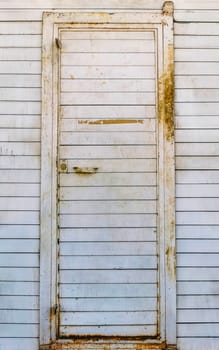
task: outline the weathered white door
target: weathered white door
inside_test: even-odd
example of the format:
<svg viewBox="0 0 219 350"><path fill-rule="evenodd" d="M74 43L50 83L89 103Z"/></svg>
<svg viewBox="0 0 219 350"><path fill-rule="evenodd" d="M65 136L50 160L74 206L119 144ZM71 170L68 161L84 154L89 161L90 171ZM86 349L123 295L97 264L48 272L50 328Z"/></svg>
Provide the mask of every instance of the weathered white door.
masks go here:
<svg viewBox="0 0 219 350"><path fill-rule="evenodd" d="M174 189L173 90L172 4L168 1L162 14L126 13L45 13L43 21L42 142L41 231L40 322L40 349L58 345L62 349L73 349L79 341L82 350L107 349L127 349L138 350L164 347L168 344L174 345L176 341L175 320Z"/></svg>
<svg viewBox="0 0 219 350"><path fill-rule="evenodd" d="M59 325L60 336L79 335L88 335L153 336L157 335L158 294L157 225L157 165L156 76L156 55L155 32L143 30L118 30L63 30L60 35L61 50L60 57L60 108L58 150L58 177L59 189L58 193L59 257L59 300L60 308Z"/></svg>

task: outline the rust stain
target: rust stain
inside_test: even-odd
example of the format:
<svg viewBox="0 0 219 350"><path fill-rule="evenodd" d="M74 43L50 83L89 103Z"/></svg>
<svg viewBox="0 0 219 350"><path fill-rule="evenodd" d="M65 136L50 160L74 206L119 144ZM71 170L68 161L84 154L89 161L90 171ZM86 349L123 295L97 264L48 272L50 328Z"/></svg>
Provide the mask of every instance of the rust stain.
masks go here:
<svg viewBox="0 0 219 350"><path fill-rule="evenodd" d="M167 270L171 279L175 280L176 276L176 270L175 266L176 266L175 262L175 258L176 252L174 247L169 246L166 250L165 254L166 256L166 258Z"/></svg>
<svg viewBox="0 0 219 350"><path fill-rule="evenodd" d="M54 319L56 316L57 306L56 305L50 308L50 317L49 315L50 325L51 323Z"/></svg>
<svg viewBox="0 0 219 350"><path fill-rule="evenodd" d="M166 349L166 344L164 343L157 344L149 343L135 343L127 344L127 348L124 343L121 339L120 343L111 343L107 344L107 343L98 344L91 341L86 342L82 341L76 341L66 342L62 344L63 343L55 343L51 344L49 349L52 350L65 350L69 349L80 350L111 350L123 350L127 349L138 350L151 350ZM109 337L109 339L113 340L115 338L113 337Z"/></svg>
<svg viewBox="0 0 219 350"><path fill-rule="evenodd" d="M138 119L100 119L98 120L80 120L79 119L78 124L95 125L104 125L121 124L143 124L144 122L144 120Z"/></svg>
<svg viewBox="0 0 219 350"><path fill-rule="evenodd" d="M167 68L163 75L159 79L159 122L164 123L165 129L165 136L168 141L172 141L174 137L174 79L173 56L173 46L169 44L168 51L168 57L169 63Z"/></svg>
<svg viewBox="0 0 219 350"><path fill-rule="evenodd" d="M84 168L78 167L73 167L73 168L75 172L76 173L80 175L90 175L94 174L98 171L98 167L88 167Z"/></svg>

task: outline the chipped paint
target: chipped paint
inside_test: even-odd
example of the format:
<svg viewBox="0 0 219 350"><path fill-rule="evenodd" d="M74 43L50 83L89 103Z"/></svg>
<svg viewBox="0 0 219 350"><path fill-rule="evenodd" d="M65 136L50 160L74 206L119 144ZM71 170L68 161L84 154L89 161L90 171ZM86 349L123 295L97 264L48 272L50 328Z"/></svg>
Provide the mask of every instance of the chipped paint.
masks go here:
<svg viewBox="0 0 219 350"><path fill-rule="evenodd" d="M138 119L99 119L97 120L80 120L79 119L78 124L95 125L104 125L121 124L143 124L144 122L144 120Z"/></svg>
<svg viewBox="0 0 219 350"><path fill-rule="evenodd" d="M169 141L173 140L174 134L174 77L173 54L173 46L169 44L168 51L168 61L169 63L166 70L163 75L159 79L159 122L164 123L166 140Z"/></svg>
<svg viewBox="0 0 219 350"><path fill-rule="evenodd" d="M94 174L98 171L98 167L87 167L83 168L79 167L73 167L73 169L75 172L76 173L80 175L89 175Z"/></svg>

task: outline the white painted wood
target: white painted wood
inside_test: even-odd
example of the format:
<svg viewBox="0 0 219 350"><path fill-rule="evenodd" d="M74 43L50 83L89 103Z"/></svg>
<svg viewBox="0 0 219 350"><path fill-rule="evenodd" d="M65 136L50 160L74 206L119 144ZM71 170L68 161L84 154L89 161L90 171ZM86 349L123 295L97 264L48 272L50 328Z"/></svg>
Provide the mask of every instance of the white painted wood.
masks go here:
<svg viewBox="0 0 219 350"><path fill-rule="evenodd" d="M207 198L209 199L203 198L180 198L176 207L176 210L179 211L191 210L192 211L216 211L218 207L219 203L219 198Z"/></svg>
<svg viewBox="0 0 219 350"><path fill-rule="evenodd" d="M41 86L41 79L40 74L36 75L26 75L18 74L20 75L7 74L3 74L1 75L0 86L3 87L9 87L13 88L18 87L16 88L24 87L28 87L37 88Z"/></svg>
<svg viewBox="0 0 219 350"><path fill-rule="evenodd" d="M157 197L156 191L156 187L126 187L127 186L122 187L118 186L119 187L113 187L83 187L79 188L75 187L70 187L62 188L60 192L60 198L67 200L92 200L90 199L99 200L105 200L106 197L110 200L128 200L132 199L135 200L152 199L156 199ZM212 190L213 193L213 187Z"/></svg>
<svg viewBox="0 0 219 350"><path fill-rule="evenodd" d="M0 161L0 168L3 169L39 169L40 167L40 157L38 156L1 156Z"/></svg>
<svg viewBox="0 0 219 350"><path fill-rule="evenodd" d="M134 111L127 106L93 106L92 109L88 106L60 106L60 115L62 118L64 124L66 119L111 119L115 119L119 115L121 119L125 118L126 119L138 119L151 118L155 118L156 112L155 106L150 106L147 105L143 106L136 106Z"/></svg>
<svg viewBox="0 0 219 350"><path fill-rule="evenodd" d="M216 170L196 170L182 171L182 170L176 172L176 183L182 184L184 183L188 183L200 184L198 183L207 184L215 184L219 183L219 172Z"/></svg>
<svg viewBox="0 0 219 350"><path fill-rule="evenodd" d="M185 170L186 169L190 169L195 170L195 169L199 170L204 169L202 170L214 169L218 170L218 163L217 158L219 158L215 156L211 157L204 156L202 157L195 157L190 156L192 157L177 157L176 160L176 168Z"/></svg>
<svg viewBox="0 0 219 350"><path fill-rule="evenodd" d="M0 211L1 224L5 225L12 224L22 225L31 224L35 225L39 224L39 212L35 211Z"/></svg>
<svg viewBox="0 0 219 350"><path fill-rule="evenodd" d="M10 323L17 324L21 323L26 324L28 325L29 323L36 324L39 322L38 311L36 310L1 310L0 317L1 324L3 323L7 324Z"/></svg>
<svg viewBox="0 0 219 350"><path fill-rule="evenodd" d="M19 169L13 170L15 169L9 170L1 169L0 172L0 182L3 183L39 183L40 175L40 171L38 170L27 170L29 171Z"/></svg>
<svg viewBox="0 0 219 350"><path fill-rule="evenodd" d="M1 277L1 281L7 281L11 282L12 281L31 282L39 282L39 269L37 268L31 268L33 269L25 268L0 268Z"/></svg>
<svg viewBox="0 0 219 350"><path fill-rule="evenodd" d="M194 226L178 226L177 229L177 235L179 239L217 239L217 233L218 227L216 226L203 226L198 225Z"/></svg>
<svg viewBox="0 0 219 350"><path fill-rule="evenodd" d="M177 35L181 34L186 35L215 35L215 33L218 33L219 25L219 23L175 23L174 28L176 36Z"/></svg>
<svg viewBox="0 0 219 350"><path fill-rule="evenodd" d="M215 89L207 89L209 90L203 89L192 90L188 89L178 89L177 91L176 89L175 98L176 102L218 102L219 90Z"/></svg>
<svg viewBox="0 0 219 350"><path fill-rule="evenodd" d="M157 277L153 270L121 270L123 271L115 270L109 270L107 274L106 271L108 270L63 270L60 276L60 282L65 284L67 280L69 284L72 283L76 280L79 280L78 277L80 276L80 283L98 283L98 281L103 280L103 275L105 283L157 283Z"/></svg>
<svg viewBox="0 0 219 350"><path fill-rule="evenodd" d="M218 337L218 324L214 324L205 323L201 324L192 324L192 326L190 325L182 325L178 326L178 331L179 337L210 337Z"/></svg>
<svg viewBox="0 0 219 350"><path fill-rule="evenodd" d="M4 239L8 239L12 238L19 239L31 239L31 238L35 239L39 239L39 226L29 225L31 226L25 225L27 226L23 225L1 225L0 228L0 237Z"/></svg>
<svg viewBox="0 0 219 350"><path fill-rule="evenodd" d="M47 123L44 122L45 121L45 117L50 117L51 119L52 114L53 113L57 113L56 107L52 108L48 104L48 100L50 100L50 97L43 106L43 119L44 124L43 125L43 129L45 126L45 129L43 133L44 141L47 141L51 136L51 130L53 134L53 140L56 140L56 121L53 126L53 130L52 131L51 124L51 120L50 118L48 124L48 120L47 118ZM111 71L104 68L105 70L106 71L102 70L102 66L100 72L101 73L105 74L105 78L109 78L110 73L112 78L116 77L116 76L120 78L120 77L125 78L129 76L130 75L125 75L126 71L129 74L135 74L135 75L131 75L131 78L136 78L136 73L137 74L137 78L144 78L143 74L142 76L142 71L144 71L144 70L141 66L141 72L135 69L129 71L129 67L114 67L117 69ZM67 215L63 214L65 215L60 215L60 219L59 222L61 226L62 224L62 219L68 226L66 227L73 227L76 223L77 227L84 227L80 224L84 225L83 221L86 222L86 220L83 220L83 214L80 218L80 215L74 216L74 219L72 214ZM130 215L122 214L121 218L118 215L117 219L115 216L115 223L117 226L116 222L118 218L120 222L119 225L119 229L122 225L122 227L126 227L130 220L131 227L138 225L137 228L139 226L139 222L140 214L131 214L132 224L129 217ZM46 324L45 319L48 318L48 307L46 311L45 308L44 308L41 314L41 320L44 320L41 327L41 343L45 345L45 340L48 336L46 332L46 328L48 328L48 321ZM133 188L131 188L131 192L128 189L128 195L130 195L130 193L134 194L135 190L135 194L137 189L137 196L143 197L142 196L142 194L147 196L153 193L153 197L155 195L156 187L154 188L148 187L148 188L140 188L140 185L138 190L136 187L133 192ZM52 87L51 84L52 80L48 79L48 73L51 77L51 67L52 66L48 67L48 70L44 71L43 82L44 83L43 88L43 97L44 95L44 91L49 88L48 84L50 84L50 88ZM55 215L55 211L53 197L50 197L51 198L47 198L47 203L45 200L43 203L43 208L45 208L45 213L44 211L43 216L42 218L41 216L42 222L45 214L51 207L53 212ZM122 16L115 14L117 15L111 15L110 14L112 23L114 22L119 23L121 19L121 22L126 22L124 26L125 27L130 20L129 15ZM149 20L149 22L158 21L156 22L161 23L161 17L153 15L153 19L147 14L143 16L139 14L138 17L139 23ZM149 280L152 279L152 281L156 281L157 277L155 278L154 272L151 270L146 270L146 273L142 277L137 277L137 274L135 274L137 279L138 278L141 280L139 281L146 281L145 278L147 279L147 283L151 281ZM81 68L80 66L78 70L77 68L77 73L80 78L83 78L83 75L80 75L81 73L87 75L92 79L95 75L95 71L91 69L89 71L87 67L83 67L83 71L79 69ZM46 233L46 234L49 239L48 238L47 242L44 241L44 237L43 235L42 247L44 247L45 242L48 246L49 242L51 244L47 247L49 248L49 246L52 246L50 240L51 236L48 237L51 233L53 229L55 229L54 225L54 221L52 221L52 230L50 227L47 231L45 230L46 224L45 227L43 222L43 228L42 232ZM49 154L48 152L48 148L43 154L43 158L42 165L45 166L45 162L48 161L49 166L51 159L47 156L51 156L50 155L51 150L54 150L56 146L54 141L52 145L50 145ZM118 193L119 187L119 186L115 188L116 192L114 192L114 188L110 185L108 189L107 187L107 195L110 189L112 190L112 196L114 197L117 191L117 194L118 198L122 198L123 200L123 193L125 194L124 190L127 190L124 186L121 189L121 193ZM69 282L70 281L74 278L75 281L79 277L73 277L73 274L72 276L73 271L69 271L63 270L60 275L60 279L62 282L62 277L64 278L68 278ZM48 17L47 22L48 26L47 27L48 30L52 30L49 21L53 21L56 16L57 23L58 22L63 23L63 17L62 19L57 15L50 15L48 14L44 16L46 17L47 16ZM50 169L48 165L48 168L44 167L42 174L43 174L42 179L42 181L45 176L50 176L52 170L54 175L55 175L55 169L51 167ZM74 154L72 158L72 156L70 153L76 150L71 147L70 149L68 146L62 146L62 150L66 150L66 152L68 148L69 154L70 155L65 154L64 157L63 162L67 155L71 160L75 158ZM143 221L144 219L145 224L143 223L144 227L146 225L147 228L148 224L151 225L150 220L152 219L151 214L143 214L144 216ZM128 278L128 283L132 280L133 270L129 270L131 275L127 274L128 275L123 274L122 276L125 282ZM108 221L109 218L111 223L107 223L107 227L109 227L114 224L114 219L113 215L105 215L104 213L104 218L105 216ZM122 273L127 271L123 270L121 271L113 271L112 270L113 274L112 278L116 278L117 280L116 284L117 283L120 278L119 279L119 274L116 272ZM83 18L87 17L83 14L78 13L77 16L78 19L81 23L81 19L82 17L82 22L86 23L88 19L84 20ZM101 16L96 15L92 15L92 23L93 22L99 19L100 21L104 23L104 21L101 17ZM167 145L166 156L171 157L171 152L172 145L170 144L171 145ZM70 186L70 190L77 190L79 189L80 198L82 197L83 199L83 187L81 188L71 188ZM52 63L51 56L47 55L49 51L47 51L46 50L45 58L47 59L42 61L44 62L50 60L50 63ZM151 148L152 153L151 151L149 154L151 158L153 156L155 159L156 157L155 149ZM161 339L165 339L164 330L164 323L162 323L161 338ZM42 274L41 277L43 277L46 283L49 280L44 278L46 275L42 264L42 271L41 269ZM99 283L102 279L101 274L97 275L92 277L96 280L95 281L99 280ZM65 192L62 190L66 190L69 191L69 188L65 188L61 189L61 196L68 194L68 192L63 193ZM91 225L92 225L96 224L93 221L92 215L88 215ZM163 59L159 58L159 62L160 68L159 74L162 74L161 63L162 65L162 60ZM108 148L109 152L109 156L111 152L111 158L113 154L113 149L111 146L107 146L105 147L110 147L112 148ZM90 187L91 190L93 191L93 188L97 193L97 189L100 190L104 189L105 192L104 186L102 189L101 187L95 188ZM42 193L43 195L44 193L43 189L47 191L48 191L48 186L50 186L48 182L47 188L46 190L45 184L44 182ZM46 43L48 50L50 50L50 44L45 41L49 38L46 37L44 43ZM69 14L68 20L70 21L70 20L74 19L74 15L73 14ZM147 70L147 77L150 78L155 76L153 75L149 76L151 74L149 70ZM153 220L153 226L156 226L156 216L154 216L152 222ZM52 324L52 337L54 340L54 324ZM167 187L170 192L171 192L169 185L172 179L168 179L169 183L168 181ZM53 162L57 154L53 153L52 152L52 160ZM171 41L171 34L170 36L167 40L167 44L169 43L170 45ZM52 289L52 299L54 302L54 293L55 289ZM56 73L56 62L54 67L54 64L53 67L53 72ZM53 274L55 273L54 266L55 265L53 265L49 267L53 269ZM170 199L169 194L166 190L166 196L168 197L168 201ZM170 327L172 315L171 314L170 322L168 319L168 323L169 327ZM132 20L136 23L136 16L135 14ZM67 71L67 65L66 67L66 72L65 72L61 70L61 76L64 72L65 75ZM55 102L52 104L56 106L56 98L55 96L53 101L55 101ZM99 222L99 218L95 214L96 219L96 222ZM175 343L175 331L173 335L172 336L172 340L173 338ZM84 152L90 151L87 147L87 149L84 147ZM57 55L57 51L55 48L54 53L55 57ZM46 294L50 289L51 286L46 285L49 287L46 291ZM42 293L43 289L41 289L41 293L44 297L44 303L45 301L45 294L43 295ZM161 129L160 134L161 139L163 136L162 134L163 130L162 131ZM160 31L159 37L160 43L161 41L161 33ZM55 249L53 249L53 257L55 257ZM171 337L167 337L169 343L171 341ZM58 27L58 25L56 25L55 29L55 33L57 33L56 31ZM162 18L168 21L168 17L167 19L165 15L164 18L162 16ZM120 152L124 150L121 145L120 150ZM135 156L133 152L133 157L131 158L136 158L136 154L135 152ZM142 146L136 147L135 145L137 151ZM125 153L125 157L130 157L130 155L126 154ZM169 244L168 238L166 241L167 245ZM50 299L47 293L47 301ZM138 281L138 280L133 279L134 283ZM76 117L74 115L70 117L72 118L72 119ZM80 160L81 154L79 154L78 158ZM55 240L53 237L53 244L55 244ZM165 64L168 64L170 62L165 61ZM109 165L107 168L109 172L110 167ZM149 194L143 192L145 189L148 193ZM109 118L105 114L104 118ZM161 251L161 256L163 259L163 254ZM94 271L94 273L99 272L97 273L101 272L97 270L98 271ZM70 75L74 74L73 71L71 73L70 71ZM141 155L142 159L144 159L143 154ZM161 29L159 24L158 26L159 30ZM53 183L55 189L55 180ZM83 271L81 271L80 270L76 272L79 273ZM83 156L86 161L87 157ZM91 278L92 274L87 277ZM50 39L52 36L50 31L50 33ZM136 312L134 316L138 316ZM89 188L89 187L87 189L86 187L86 193ZM47 256L49 251L50 250L47 250ZM68 277L68 272L71 273ZM150 331L145 329L145 331L150 332ZM136 110L135 112L135 119L136 117ZM121 158L121 160L126 160L123 158ZM72 194L72 192L70 192L70 197ZM109 195L108 197L103 198L108 198L110 199ZM162 225L161 224L161 229L163 229ZM83 276L77 275L82 278ZM130 25L126 26L130 28ZM97 118L95 115L93 118ZM130 152L131 150L131 146L129 150ZM52 198L52 202L49 200ZM85 274L84 278L87 278ZM42 327L44 323L45 327ZM114 23L116 29L117 24L115 25ZM132 220L137 220L135 224L135 221ZM89 18L90 19L91 18L88 14ZM169 21L169 25L170 23L172 21ZM116 117L118 118L118 113ZM162 159L163 155L162 154L161 157ZM162 165L163 160L162 160L161 163ZM47 257L45 259L48 259L48 255ZM120 72L120 75L117 74ZM115 113L115 110L112 112ZM69 175L67 174L62 174L65 175ZM134 199L135 197L136 196L132 197ZM87 220L88 224L90 223ZM127 244L125 243L124 247ZM44 264L45 264L45 260L44 259ZM152 146L148 146L146 147L150 147ZM116 152L115 155L117 157ZM146 152L146 156L147 158L147 154ZM115 167L116 163L114 163ZM46 203L46 207L45 207L45 203ZM76 220L78 220L78 222L75 221ZM143 248L143 244L141 244L142 246ZM164 273L163 271L160 273ZM142 280L140 279L142 278L144 279ZM61 102L62 104L62 100L61 99ZM74 220L74 221L72 221L73 218ZM60 25L63 26L63 24ZM56 94L56 92L53 93ZM98 147L96 146L95 146L93 147ZM54 217L53 214L52 217ZM54 303L50 304L53 305L53 304ZM44 51L44 46L43 49ZM56 82L56 77L55 80ZM84 120L84 115L83 118ZM49 130L47 129L50 128ZM167 147L170 146L169 148ZM87 222L86 225L87 227ZM167 225L166 228L167 230ZM45 284L44 287L45 289ZM173 303L173 298L172 301ZM62 95L61 98L62 99Z"/></svg>
<svg viewBox="0 0 219 350"><path fill-rule="evenodd" d="M218 310L214 310L213 313L211 309L197 309L195 313L193 310L180 310L179 314L178 315L178 319L177 321L181 323L182 322L187 322L192 323L199 322L206 323L217 322L218 318Z"/></svg>
<svg viewBox="0 0 219 350"><path fill-rule="evenodd" d="M210 143L204 142L206 143L176 143L176 156L203 156L212 156L210 157L218 156L219 154L219 144L214 142Z"/></svg>
<svg viewBox="0 0 219 350"><path fill-rule="evenodd" d="M183 75L209 75L207 74L212 75L219 74L218 63L216 62L211 62L211 64L210 64L207 62L199 62L198 64L195 62L176 62L176 70L180 71L180 74Z"/></svg>
<svg viewBox="0 0 219 350"><path fill-rule="evenodd" d="M104 30L100 31L88 31L82 32L84 31L75 32L67 30L62 32L62 40L95 40L118 40L122 39L121 45L118 51L119 52L124 50L123 45L129 44L129 48L126 47L125 52L129 52L130 46L131 44L132 51L134 47L134 52L136 52L136 47L136 43L129 41L132 40L148 40L145 44L149 44L154 43L154 33L151 31L130 31L128 37L126 31L120 27L120 31L118 32ZM92 51L96 52L96 45L98 45L101 43L99 41L93 42L87 41L87 48L91 48ZM109 49L108 42L104 41L101 46L101 49L105 47L106 44ZM85 43L84 41L81 42L78 48L82 48ZM69 47L74 49L74 45L72 48L72 41ZM110 41L110 45L115 43ZM148 42L149 39L151 42L149 43ZM138 53L142 51L137 51ZM61 50L64 51L66 50Z"/></svg>
<svg viewBox="0 0 219 350"><path fill-rule="evenodd" d="M13 35L8 33L6 34L2 34L0 38L0 47L7 48L11 48L9 49L21 47L26 49L27 51L29 47L34 48L40 48L41 46L41 33L37 35L35 34L32 35L28 33L29 34L21 34L18 32L17 34L13 34ZM25 17L25 11L22 11L22 13ZM19 13L20 12L16 13L19 14ZM41 20L41 18L38 19Z"/></svg>
<svg viewBox="0 0 219 350"><path fill-rule="evenodd" d="M148 283L143 284L131 283L127 284L123 283L118 283L116 289L114 284L106 284L108 283L100 284L89 284L89 288L87 291L87 285L85 284L60 284L60 291L63 298L73 297L80 298L86 298L84 297L92 298L96 297L107 298L111 297L113 293L115 298L120 298L124 297L129 298L134 296L142 298L146 296L149 297L155 297L157 292L156 284Z"/></svg>
<svg viewBox="0 0 219 350"><path fill-rule="evenodd" d="M39 249L39 241L37 238L36 240L32 239L25 240L23 239L12 239L14 240L8 239L2 239L1 242L0 252L2 252L6 253L6 252L10 253L14 252L21 253L37 253Z"/></svg>
<svg viewBox="0 0 219 350"><path fill-rule="evenodd" d="M40 115L41 106L39 102L27 101L24 102L20 101L2 101L1 104L1 111L2 115L14 115L12 114L19 115Z"/></svg>
<svg viewBox="0 0 219 350"><path fill-rule="evenodd" d="M4 338L7 337L18 337L23 338L21 337L37 338L38 336L38 330L36 326L37 325L32 324L28 325L16 324L17 325L12 324L8 325L9 324L2 324L0 330L0 337Z"/></svg>
<svg viewBox="0 0 219 350"><path fill-rule="evenodd" d="M151 268L156 269L156 256L132 256L128 257L120 256L111 257L110 259L106 260L106 258L102 256L85 256L81 257L77 256L66 256L64 255L60 257L60 269L80 269L82 265L84 269L128 269L133 268L138 269ZM62 299L61 303L65 303L65 299ZM71 298L69 298L69 303L71 306ZM145 303L144 308L149 307ZM99 300L97 299L97 305ZM122 302L125 303L124 299ZM122 250L121 256L123 252Z"/></svg>
<svg viewBox="0 0 219 350"><path fill-rule="evenodd" d="M37 48L32 47L30 48L25 47L19 48L10 48L12 47L6 48L1 48L0 46L0 61L10 60L11 61L23 61L21 60L28 61L40 61L41 57L41 53L39 49Z"/></svg>
<svg viewBox="0 0 219 350"><path fill-rule="evenodd" d="M40 130L38 129L33 129L35 130L30 129L26 129L16 130L11 128L9 129L3 128L5 129L0 130L0 142L4 141L11 142L15 141L16 142L33 142L40 141Z"/></svg>
<svg viewBox="0 0 219 350"><path fill-rule="evenodd" d="M139 255L156 255L156 243L154 242L111 242L97 242L93 243L87 242L79 243L81 242L65 242L60 245L60 255L68 255L72 256L77 255L89 256L100 255L104 256L113 255L128 255L132 256Z"/></svg>
<svg viewBox="0 0 219 350"><path fill-rule="evenodd" d="M0 142L0 151L2 155L31 155L36 156L40 154L40 145L41 144L32 142L33 143L17 143L9 142L11 143L4 142Z"/></svg>
<svg viewBox="0 0 219 350"><path fill-rule="evenodd" d="M5 267L20 267L18 266L25 267L38 267L39 265L39 258L38 254L39 248L39 244L34 254L27 252L29 254L25 254L19 253L19 250L22 250L20 249L15 252L19 254L11 253L9 252L12 251L15 249L8 249L9 253L5 253L0 255L0 266Z"/></svg>
<svg viewBox="0 0 219 350"><path fill-rule="evenodd" d="M11 182L8 184L4 183L0 183L0 195L4 197L14 197L18 196L29 197L39 197L40 191L40 184L38 183L23 183Z"/></svg>
<svg viewBox="0 0 219 350"><path fill-rule="evenodd" d="M5 101L10 100L17 101L21 100L22 101L40 101L40 89L36 88L22 88L18 89L14 88L0 88L0 98Z"/></svg>
<svg viewBox="0 0 219 350"><path fill-rule="evenodd" d="M106 325L108 326L85 326L81 327L71 326L65 326L60 328L60 333L64 336L70 333L72 334L76 333L80 335L86 335L90 333L94 334L103 333L109 336L121 336L121 333L123 336L127 336L127 334L131 334L133 336L138 336L139 332L144 333L148 332L146 333L153 335L156 331L156 325L147 325L143 326L141 325L135 326L131 325L131 326L127 325L123 326L112 326Z"/></svg>
<svg viewBox="0 0 219 350"><path fill-rule="evenodd" d="M156 201L116 201L116 203L113 201L89 201L91 202L79 201L75 202L71 201L60 201L60 213L65 214L69 214L74 212L76 214L85 214L83 213L91 214L120 213L156 213Z"/></svg>
<svg viewBox="0 0 219 350"><path fill-rule="evenodd" d="M206 49L193 49L189 48L191 49L176 49L175 52L175 61L178 62L185 62L189 61L194 62L192 61L199 62L206 62L210 61L210 62L219 60L219 50L217 49L210 49L212 50Z"/></svg>
<svg viewBox="0 0 219 350"><path fill-rule="evenodd" d="M219 103L213 102L215 103L207 103L197 102L195 103L175 103L175 114L178 116L207 116L205 115L213 116L217 116L218 114L217 112L219 107Z"/></svg>
<svg viewBox="0 0 219 350"><path fill-rule="evenodd" d="M217 253L219 244L217 241L218 240L210 239L199 239L201 240L196 239L192 240L192 238L190 241L185 239L186 240L180 240L178 243L178 252L181 253L201 253L199 252L206 253ZM194 258L194 262L195 262L196 256L195 254ZM201 217L202 213L200 213L200 215ZM207 259L208 257L206 256L205 258ZM217 266L218 264L214 265Z"/></svg>
<svg viewBox="0 0 219 350"><path fill-rule="evenodd" d="M13 115L7 114L5 116L3 113L0 122L0 127L3 128L9 128L14 129L10 132L15 133L19 133L23 131L19 130L14 130L17 129L27 128L35 129L39 129L40 127L40 119L39 115L21 115L17 114ZM14 102L11 102L12 106L14 106ZM15 108L17 108L18 107L15 103ZM23 103L24 106L27 103ZM17 109L16 109L16 113L17 111Z"/></svg>
<svg viewBox="0 0 219 350"><path fill-rule="evenodd" d="M1 64L0 71L1 75L2 73L15 74L40 74L41 72L41 65L40 61L21 61L17 62L11 61L2 61Z"/></svg>
<svg viewBox="0 0 219 350"><path fill-rule="evenodd" d="M136 324L137 321L140 324L154 324L156 321L156 313L152 311L147 313L143 312L102 312L101 314L97 312L71 313L67 312L63 313L61 312L60 314L63 326L64 325L74 324L95 325L98 323L102 323L104 325L110 324L114 325L119 324L123 325Z"/></svg>
<svg viewBox="0 0 219 350"><path fill-rule="evenodd" d="M115 230L111 228L106 228L103 230L99 228L92 229L92 228L85 229L79 228L81 229L73 229L75 230L67 229L60 229L60 238L63 242L66 241L71 241L78 242L76 241L84 242L82 241L88 242L119 241L119 242L126 241L132 241L134 236L134 241L156 241L156 233L155 229L147 228L141 228L143 229L137 228L138 229L132 228L120 228Z"/></svg>
<svg viewBox="0 0 219 350"><path fill-rule="evenodd" d="M210 76L212 75L206 76L196 76L194 75L182 76L179 75L175 77L175 85L176 89L181 88L189 88L193 89L206 88L204 89L211 88L218 88L218 84L219 78L218 76ZM178 52L185 51L185 49L182 50L178 49ZM204 50L194 49L194 51L202 51ZM212 51L208 49L203 51L207 52ZM186 51L190 52L192 50L186 49ZM213 52L216 50L212 50Z"/></svg>
<svg viewBox="0 0 219 350"><path fill-rule="evenodd" d="M107 80L99 79L85 80L79 81L76 79L61 79L61 92L99 92L103 91L116 92L120 91L127 92L125 91L132 92L143 91L147 92L148 91L150 92L155 91L155 81L152 79L130 80L126 79L127 80L114 79L116 80Z"/></svg>
<svg viewBox="0 0 219 350"><path fill-rule="evenodd" d="M217 142L218 140L218 138L216 136L218 132L218 130L211 129L209 130L177 130L176 133L177 141L180 142L199 142L197 143L205 142L203 143L210 142Z"/></svg>
<svg viewBox="0 0 219 350"><path fill-rule="evenodd" d="M94 132L65 132L61 133L60 138L60 143L63 145L79 145L77 144L86 145L93 145L98 144L107 145L107 144L114 145L121 144L123 145L128 144L131 142L128 140L132 139L134 144L156 144L155 133L149 131L147 132L130 132L110 132L106 133Z"/></svg>
<svg viewBox="0 0 219 350"><path fill-rule="evenodd" d="M199 253L194 255L193 250L191 254L178 254L177 258L178 260L178 266L192 267L194 266L198 267L211 266L218 266L218 260L219 256L217 251L215 254L210 253L212 254ZM215 301L213 297L212 302L212 308L213 308L217 307L216 300ZM193 299L191 299L191 308L195 307L195 303ZM179 242L179 247L181 247L181 242ZM211 252L206 252L209 253Z"/></svg>
<svg viewBox="0 0 219 350"><path fill-rule="evenodd" d="M33 296L38 296L39 294L39 283L37 282L23 282L25 281L19 282L14 282L16 281L10 282L2 282L1 280L0 285L0 293L1 297L2 295L15 296L13 295L20 296L28 296L26 297Z"/></svg>
<svg viewBox="0 0 219 350"><path fill-rule="evenodd" d="M210 282L206 281L190 281L184 282L181 281L177 283L178 289L178 294L185 295L209 295L213 295L218 294L218 289L219 283L217 282L212 283L210 280Z"/></svg>
<svg viewBox="0 0 219 350"><path fill-rule="evenodd" d="M0 340L0 344L5 350L9 350L13 347L16 350L22 350L26 347L30 347L34 350L38 350L38 339L36 338L13 338L8 337L4 338L1 338Z"/></svg>
<svg viewBox="0 0 219 350"><path fill-rule="evenodd" d="M216 32L216 35L212 36L206 35L199 36L201 35L175 35L175 47L178 48L183 48L200 49L198 48L212 49L219 48L219 37L218 37Z"/></svg>
<svg viewBox="0 0 219 350"><path fill-rule="evenodd" d="M26 310L24 309L36 310L39 308L38 297L36 296L10 296L6 295L8 296L1 296L0 305L1 310L15 309L21 309Z"/></svg>
<svg viewBox="0 0 219 350"><path fill-rule="evenodd" d="M175 125L177 129L219 129L219 118L216 116L202 116L201 118L197 116L193 117L186 117L180 116L182 117L176 117L175 121Z"/></svg>
<svg viewBox="0 0 219 350"><path fill-rule="evenodd" d="M185 185L183 184L176 186L176 196L179 197L197 197L197 198L202 197L206 197L210 198L213 197L219 197L219 185L211 184L195 184L197 185L191 184L192 185L188 184Z"/></svg>
<svg viewBox="0 0 219 350"><path fill-rule="evenodd" d="M197 281L217 281L218 279L218 272L219 268L213 267L194 268L192 267L190 268L178 268L178 279L184 281L190 280ZM196 318L198 315L194 313L193 310L189 310L192 317ZM215 311L211 314L214 314L215 320L217 317L217 310L213 310ZM208 322L215 322L211 319L208 319ZM203 316L203 322L204 320L204 313L201 317ZM209 310L209 315L211 312L211 310ZM193 312L193 316L192 315Z"/></svg>

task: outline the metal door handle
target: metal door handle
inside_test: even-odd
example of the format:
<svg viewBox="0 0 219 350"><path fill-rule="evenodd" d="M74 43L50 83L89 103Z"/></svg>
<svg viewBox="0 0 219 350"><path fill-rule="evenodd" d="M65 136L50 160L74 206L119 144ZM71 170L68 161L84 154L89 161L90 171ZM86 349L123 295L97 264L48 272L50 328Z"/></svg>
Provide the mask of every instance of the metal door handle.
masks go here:
<svg viewBox="0 0 219 350"><path fill-rule="evenodd" d="M98 168L99 167L73 167L73 168L75 172L75 173L80 174L95 174L97 172Z"/></svg>

